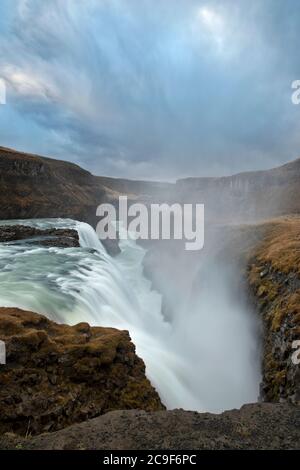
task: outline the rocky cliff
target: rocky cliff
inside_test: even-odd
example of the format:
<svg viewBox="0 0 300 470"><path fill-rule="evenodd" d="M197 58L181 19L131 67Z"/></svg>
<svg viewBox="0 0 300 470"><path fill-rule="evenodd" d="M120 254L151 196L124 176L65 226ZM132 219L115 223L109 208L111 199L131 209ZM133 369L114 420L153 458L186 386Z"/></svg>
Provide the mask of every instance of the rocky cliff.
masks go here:
<svg viewBox="0 0 300 470"><path fill-rule="evenodd" d="M99 183L93 175L74 164L35 155L31 155L0 147L0 219L12 219L52 217L66 217L91 222L95 222L96 207L108 197L109 190Z"/></svg>
<svg viewBox="0 0 300 470"><path fill-rule="evenodd" d="M294 352L293 341L300 341L300 218L288 217L268 224L268 229L263 240L254 251L248 266L248 277L257 309L262 319L263 331L263 352L262 363L263 375L261 387L261 396L264 401L289 401L300 404L300 365L294 364L292 360Z"/></svg>
<svg viewBox="0 0 300 470"><path fill-rule="evenodd" d="M147 203L156 202L192 202L205 203L207 220L227 222L238 221L248 221L290 213L300 213L300 159L272 170L243 173L229 177L211 178L190 178L179 180L175 184L117 179L100 176L95 176L72 163L20 152L0 146L0 219L43 217L68 217L88 222L95 227L97 206L103 202L116 203L119 194L126 194L130 199Z"/></svg>
<svg viewBox="0 0 300 470"><path fill-rule="evenodd" d="M7 354L6 365L0 365L0 433L9 431L26 436L48 431L54 431L116 409L140 409L151 411L164 409L157 394L146 377L144 363L135 353L135 348L127 332L108 328L92 327L84 323L73 326L59 325L38 314L13 308L0 308L0 340L5 341Z"/></svg>

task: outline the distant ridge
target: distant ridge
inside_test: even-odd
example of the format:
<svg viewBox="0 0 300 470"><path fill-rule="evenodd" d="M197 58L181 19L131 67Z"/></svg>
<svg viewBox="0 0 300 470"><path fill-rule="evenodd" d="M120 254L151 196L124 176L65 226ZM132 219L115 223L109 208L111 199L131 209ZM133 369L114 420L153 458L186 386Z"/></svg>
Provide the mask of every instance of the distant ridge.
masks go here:
<svg viewBox="0 0 300 470"><path fill-rule="evenodd" d="M220 222L251 221L280 215L300 213L300 159L285 164L279 167L268 170L246 172L224 177L193 177L180 179L175 183L150 182L100 176L95 176L73 163L18 151L0 146L0 176L1 180L0 191L0 219L43 217L70 217L96 224L96 208L100 203L109 201L115 202L119 194L128 194L130 198L146 202L197 202L206 204L206 218Z"/></svg>

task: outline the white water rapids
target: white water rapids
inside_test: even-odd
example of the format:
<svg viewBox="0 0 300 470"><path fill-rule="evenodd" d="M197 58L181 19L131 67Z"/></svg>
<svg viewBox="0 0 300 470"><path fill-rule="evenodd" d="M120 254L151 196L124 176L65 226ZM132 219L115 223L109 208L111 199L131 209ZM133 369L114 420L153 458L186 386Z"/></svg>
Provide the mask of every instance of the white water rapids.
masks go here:
<svg viewBox="0 0 300 470"><path fill-rule="evenodd" d="M226 292L212 293L207 292L195 311L166 322L161 312L161 295L151 289L151 282L144 278L142 262L145 250L130 239L120 241L121 253L113 259L106 253L94 230L87 224L65 219L36 219L21 221L4 221L0 224L20 224L46 228L77 228L81 248L46 248L23 243L11 244L0 243L0 306L17 307L40 313L55 321L72 325L83 321L93 325L129 330L138 354L146 363L146 374L158 391L162 400L168 408L180 408L217 412L257 400L259 377L259 367L255 356L256 344L253 321L247 312L241 312L238 305L233 305Z"/></svg>

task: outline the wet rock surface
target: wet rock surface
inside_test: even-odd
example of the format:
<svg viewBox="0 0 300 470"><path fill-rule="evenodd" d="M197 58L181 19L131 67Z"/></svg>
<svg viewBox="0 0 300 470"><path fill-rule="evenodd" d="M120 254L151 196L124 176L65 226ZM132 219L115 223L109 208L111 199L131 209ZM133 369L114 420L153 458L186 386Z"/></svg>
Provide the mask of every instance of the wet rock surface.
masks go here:
<svg viewBox="0 0 300 470"><path fill-rule="evenodd" d="M91 327L84 322L74 326L59 325L40 315L13 308L0 308L0 340L5 341L7 354L6 365L0 365L0 433L14 432L22 436L57 430L116 409L141 409L149 411L164 409L156 392L145 375L145 367L143 361L135 354L135 347L131 341L128 332L109 328Z"/></svg>
<svg viewBox="0 0 300 470"><path fill-rule="evenodd" d="M114 411L99 417L54 433L44 434L33 438L23 439L8 433L0 438L0 448L5 449L82 449L122 450L139 449L153 450L158 449L192 450L258 449L300 449L300 408L291 405L271 404L265 403L246 405L239 410L227 411L219 415L180 410L153 412L148 413L136 410L128 411Z"/></svg>

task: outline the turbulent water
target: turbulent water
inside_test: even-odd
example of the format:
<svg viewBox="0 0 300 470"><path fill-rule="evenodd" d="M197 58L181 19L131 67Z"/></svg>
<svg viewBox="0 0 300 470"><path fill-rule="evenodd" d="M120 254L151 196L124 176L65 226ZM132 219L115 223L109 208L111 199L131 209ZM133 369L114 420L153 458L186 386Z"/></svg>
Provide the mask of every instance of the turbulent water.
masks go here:
<svg viewBox="0 0 300 470"><path fill-rule="evenodd" d="M43 314L55 321L73 324L84 321L94 325L128 329L137 349L137 353L145 360L147 375L160 394L162 401L170 408L179 407L204 411L221 411L257 400L259 373L254 326L252 317L229 297L225 288L221 287L217 296L208 289L204 290L195 308L187 314L177 315L167 323L161 312L161 296L151 289L151 284L143 275L142 261L146 251L131 239L120 241L121 253L113 259L107 254L93 229L87 224L65 219L35 219L36 220L0 222L5 225L20 223L41 228L56 227L76 228L79 235L81 248L49 248L30 245L24 242L15 244L0 244L0 305L23 308Z"/></svg>

